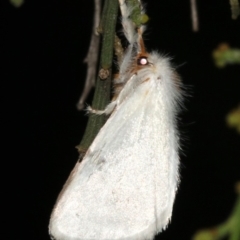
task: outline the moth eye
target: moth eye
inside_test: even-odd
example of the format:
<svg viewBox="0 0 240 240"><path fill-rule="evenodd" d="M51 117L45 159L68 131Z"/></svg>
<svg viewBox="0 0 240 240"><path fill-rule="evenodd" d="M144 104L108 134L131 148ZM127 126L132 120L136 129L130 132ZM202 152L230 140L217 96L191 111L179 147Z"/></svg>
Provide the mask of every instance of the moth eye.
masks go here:
<svg viewBox="0 0 240 240"><path fill-rule="evenodd" d="M137 64L142 66L147 65L148 65L149 62L148 61L147 57L139 57L137 60Z"/></svg>

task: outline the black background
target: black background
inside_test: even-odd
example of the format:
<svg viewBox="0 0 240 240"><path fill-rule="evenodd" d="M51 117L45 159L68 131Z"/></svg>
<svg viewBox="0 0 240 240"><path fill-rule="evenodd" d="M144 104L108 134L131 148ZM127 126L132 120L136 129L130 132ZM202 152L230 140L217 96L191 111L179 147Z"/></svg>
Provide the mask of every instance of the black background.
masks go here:
<svg viewBox="0 0 240 240"><path fill-rule="evenodd" d="M3 218L6 225L2 232L7 234L5 239L26 239L45 240L49 239L47 229L50 214L56 198L78 157L75 147L80 141L85 129L87 118L83 112L78 112L75 107L82 89L87 68L83 63L89 44L92 23L93 1L68 0L29 1L20 8L15 8L6 1L1 1L0 15L1 19L1 54L2 138L3 145L2 158L2 199L7 201L3 210L8 214ZM240 48L240 20L231 20L229 0L218 0L198 1L200 28L198 33L192 33L189 1L166 0L168 1L151 0L147 2L147 12L150 18L146 38L147 49L156 49L173 57L173 64L180 66L178 70L191 95L185 103L187 111L183 111L180 129L183 133L184 154L181 158L181 183L176 199L171 225L157 239L175 239L188 240L198 229L212 226L222 222L229 216L236 199L234 185L240 178L240 134L226 126L225 115L240 103L240 68L238 64L221 69L215 68L211 55L213 50L220 42L228 42L231 46ZM91 103L91 95L86 102Z"/></svg>

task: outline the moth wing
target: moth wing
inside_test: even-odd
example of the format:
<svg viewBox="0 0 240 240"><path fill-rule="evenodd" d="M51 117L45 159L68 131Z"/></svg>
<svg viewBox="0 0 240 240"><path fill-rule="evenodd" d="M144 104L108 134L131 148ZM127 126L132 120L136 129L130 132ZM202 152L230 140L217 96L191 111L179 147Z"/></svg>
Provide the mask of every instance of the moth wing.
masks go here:
<svg viewBox="0 0 240 240"><path fill-rule="evenodd" d="M171 129L170 124L165 118L163 113L158 115L160 105L155 103L159 93L155 91L144 94L139 90L132 94L127 101L123 101L120 107L110 117L95 139L81 163L77 163L68 181L68 185L61 194L52 214L50 224L50 233L58 240L85 240L89 239L112 240L141 240L152 239L156 233L162 230L167 224L171 215L177 180L177 170L170 167L170 161L178 161L176 146L171 146L170 135L175 133Z"/></svg>

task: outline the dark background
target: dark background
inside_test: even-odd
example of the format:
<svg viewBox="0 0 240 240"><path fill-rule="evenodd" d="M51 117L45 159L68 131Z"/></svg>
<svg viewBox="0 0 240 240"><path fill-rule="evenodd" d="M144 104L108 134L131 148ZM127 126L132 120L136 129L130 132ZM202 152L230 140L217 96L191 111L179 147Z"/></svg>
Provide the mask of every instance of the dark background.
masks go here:
<svg viewBox="0 0 240 240"><path fill-rule="evenodd" d="M1 112L3 149L2 154L2 199L7 201L2 210L8 213L3 217L5 224L2 234L7 234L5 239L21 239L48 240L48 225L50 214L57 196L75 163L78 157L75 147L80 141L85 129L87 118L83 112L78 112L75 107L83 87L86 70L83 60L87 52L89 43L92 23L93 1L68 0L26 1L22 8L15 8L6 1L1 1L0 15L1 19L1 70L1 85L2 107ZM240 101L240 65L232 65L220 70L215 67L211 55L219 43L228 42L231 46L240 48L240 20L231 20L229 0L218 0L198 1L200 28L198 33L192 33L189 1L170 0L166 1L152 0L147 2L147 12L150 18L146 38L147 49L156 49L173 57L173 64L180 66L178 70L191 95L185 103L187 110L183 112L180 129L183 133L184 154L181 158L181 183L174 207L172 222L168 228L158 239L168 240L178 239L187 240L199 229L213 226L222 222L229 216L236 199L234 185L240 178L240 134L226 126L225 117L230 110L237 107ZM91 104L91 95L86 102Z"/></svg>

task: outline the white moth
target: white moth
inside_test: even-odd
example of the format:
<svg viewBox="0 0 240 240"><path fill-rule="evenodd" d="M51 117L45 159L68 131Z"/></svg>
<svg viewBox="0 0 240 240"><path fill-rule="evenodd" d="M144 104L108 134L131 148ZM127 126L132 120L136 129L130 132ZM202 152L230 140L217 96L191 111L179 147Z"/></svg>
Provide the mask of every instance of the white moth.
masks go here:
<svg viewBox="0 0 240 240"><path fill-rule="evenodd" d="M99 114L111 114L106 123L102 128L91 145L82 161L77 163L58 198L57 202L52 213L49 228L52 239L61 240L151 240L156 234L166 228L170 220L175 196L179 181L179 140L176 124L176 119L182 97L179 80L168 59L155 52L149 53L145 51L141 36L141 31L138 31L126 53L120 66L120 73L116 83L122 86L113 100L102 112L89 108L91 112Z"/></svg>

